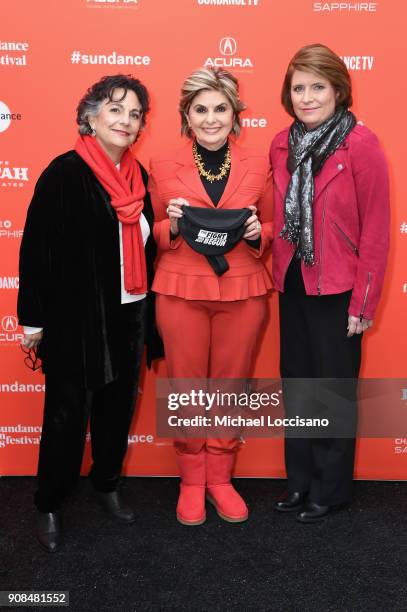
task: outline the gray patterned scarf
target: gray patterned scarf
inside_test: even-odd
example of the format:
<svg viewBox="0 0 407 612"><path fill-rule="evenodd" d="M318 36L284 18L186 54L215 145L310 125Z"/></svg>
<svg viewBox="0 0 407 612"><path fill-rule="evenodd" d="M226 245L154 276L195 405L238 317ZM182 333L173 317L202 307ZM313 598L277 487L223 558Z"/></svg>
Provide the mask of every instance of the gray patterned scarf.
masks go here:
<svg viewBox="0 0 407 612"><path fill-rule="evenodd" d="M327 158L334 153L356 124L356 117L344 107L338 109L332 117L314 129L307 131L302 122L295 120L290 129L288 144L288 151L287 168L291 176L285 197L284 210L285 224L279 236L296 245L298 254L307 265L314 265L313 218L312 208L314 192L314 176L318 174Z"/></svg>

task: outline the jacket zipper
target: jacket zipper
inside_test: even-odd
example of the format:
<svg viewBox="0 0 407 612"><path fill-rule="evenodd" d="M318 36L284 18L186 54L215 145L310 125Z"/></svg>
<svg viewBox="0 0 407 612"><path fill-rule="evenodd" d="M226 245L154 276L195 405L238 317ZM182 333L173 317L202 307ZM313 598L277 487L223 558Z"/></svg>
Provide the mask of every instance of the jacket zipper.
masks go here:
<svg viewBox="0 0 407 612"><path fill-rule="evenodd" d="M323 207L322 220L321 238L320 241L320 266L319 270L318 279L317 292L320 297L321 294L321 284L322 266L323 244L323 237L325 222L325 213L327 197L328 189L325 192Z"/></svg>
<svg viewBox="0 0 407 612"><path fill-rule="evenodd" d="M334 221L334 224L337 228L343 237L348 243L357 256L359 256L359 252L357 247L356 246L350 239L347 235L338 224Z"/></svg>
<svg viewBox="0 0 407 612"><path fill-rule="evenodd" d="M372 274L371 272L368 272L368 280L365 293L361 311L360 316L360 322L362 321L364 314L366 304L371 282Z"/></svg>

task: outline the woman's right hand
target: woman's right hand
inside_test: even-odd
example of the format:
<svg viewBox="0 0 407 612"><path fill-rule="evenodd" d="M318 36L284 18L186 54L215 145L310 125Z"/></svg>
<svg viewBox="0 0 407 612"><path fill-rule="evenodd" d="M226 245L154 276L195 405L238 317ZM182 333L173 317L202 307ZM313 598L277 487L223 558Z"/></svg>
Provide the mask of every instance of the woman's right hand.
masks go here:
<svg viewBox="0 0 407 612"><path fill-rule="evenodd" d="M170 200L169 201L168 206L166 210L170 220L170 228L171 234L176 236L179 232L178 225L178 219L183 216L182 208L183 204L189 206L189 202L183 198L175 198Z"/></svg>
<svg viewBox="0 0 407 612"><path fill-rule="evenodd" d="M347 337L351 337L355 334L360 334L364 332L373 326L373 320L364 319L363 317L360 321L360 318L355 316L349 315L348 320Z"/></svg>
<svg viewBox="0 0 407 612"><path fill-rule="evenodd" d="M37 347L39 343L40 343L42 339L43 333L42 331L30 334L25 333L21 343L25 348L29 349Z"/></svg>

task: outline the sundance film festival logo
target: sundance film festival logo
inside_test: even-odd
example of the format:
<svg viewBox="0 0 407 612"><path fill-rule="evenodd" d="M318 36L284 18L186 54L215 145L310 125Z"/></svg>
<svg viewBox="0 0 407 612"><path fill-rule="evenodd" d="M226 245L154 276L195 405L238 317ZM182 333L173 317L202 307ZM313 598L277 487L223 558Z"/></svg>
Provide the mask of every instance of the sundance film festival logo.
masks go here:
<svg viewBox="0 0 407 612"><path fill-rule="evenodd" d="M10 161L4 161L0 160L0 187L7 188L19 188L23 187L29 180L28 172L28 168L21 167L10 165Z"/></svg>
<svg viewBox="0 0 407 612"><path fill-rule="evenodd" d="M378 7L378 2L313 2L313 8L314 12L319 12L332 13L336 12L345 13L362 13L364 12L369 13L376 12Z"/></svg>
<svg viewBox="0 0 407 612"><path fill-rule="evenodd" d="M6 276L2 276L4 277L0 277L0 289L19 289L19 278L18 276L14 277Z"/></svg>
<svg viewBox="0 0 407 612"><path fill-rule="evenodd" d="M29 49L29 44L26 42L10 42L0 41L0 65L5 66L14 66L18 67L27 65L27 57L26 53Z"/></svg>
<svg viewBox="0 0 407 612"><path fill-rule="evenodd" d="M23 229L14 229L12 223L9 219L1 220L0 218L0 238L14 238L20 239L23 234Z"/></svg>
<svg viewBox="0 0 407 612"><path fill-rule="evenodd" d="M210 6L235 7L256 7L260 5L260 0L196 0L198 5Z"/></svg>
<svg viewBox="0 0 407 612"><path fill-rule="evenodd" d="M10 383L0 383L0 393L41 393L45 392L45 383L22 383L17 380Z"/></svg>
<svg viewBox="0 0 407 612"><path fill-rule="evenodd" d="M154 436L151 434L130 434L128 437L128 441L129 445L134 444L150 444L154 443Z"/></svg>
<svg viewBox="0 0 407 612"><path fill-rule="evenodd" d="M237 41L232 37L225 37L220 40L219 46L219 50L221 57L207 58L204 64L205 66L214 67L221 67L239 69L253 69L253 62L249 57L244 58L237 56Z"/></svg>
<svg viewBox="0 0 407 612"><path fill-rule="evenodd" d="M105 64L112 65L125 65L148 66L151 62L151 57L146 55L124 55L113 51L109 54L94 54L84 53L78 50L76 50L71 53L70 59L72 64L76 65L80 64L91 65Z"/></svg>
<svg viewBox="0 0 407 612"><path fill-rule="evenodd" d="M241 119L241 124L243 128L266 128L268 124L268 122L266 118L248 117Z"/></svg>
<svg viewBox="0 0 407 612"><path fill-rule="evenodd" d="M373 68L375 57L373 56L340 56L349 71L371 71Z"/></svg>
<svg viewBox="0 0 407 612"><path fill-rule="evenodd" d="M149 434L148 433L144 434L129 434L128 437L128 443L129 445L136 444L153 444L155 440L153 434ZM87 432L86 437L86 441L90 443L91 437L91 436L90 432ZM45 384L44 387L45 389Z"/></svg>
<svg viewBox="0 0 407 612"><path fill-rule="evenodd" d="M22 115L19 113L11 112L7 105L2 101L0 99L0 133L8 129L12 121L19 121L22 119Z"/></svg>
<svg viewBox="0 0 407 612"><path fill-rule="evenodd" d="M18 424L13 426L7 425L0 425L0 448L4 448L7 446L23 446L40 445L41 427L37 425L35 426Z"/></svg>
<svg viewBox="0 0 407 612"><path fill-rule="evenodd" d="M24 336L22 333L17 333L18 325L18 321L16 317L12 315L6 315L1 319L0 328L0 345L10 345L18 343L22 343L21 342Z"/></svg>

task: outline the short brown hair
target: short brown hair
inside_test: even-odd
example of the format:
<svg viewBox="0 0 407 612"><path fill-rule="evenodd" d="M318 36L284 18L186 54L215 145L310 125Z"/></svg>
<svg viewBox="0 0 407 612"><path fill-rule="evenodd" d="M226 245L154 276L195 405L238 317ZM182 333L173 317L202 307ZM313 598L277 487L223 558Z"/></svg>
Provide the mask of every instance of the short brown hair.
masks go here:
<svg viewBox="0 0 407 612"><path fill-rule="evenodd" d="M187 120L187 115L194 98L203 91L208 91L213 90L218 91L224 95L230 103L234 112L232 133L237 136L239 135L241 126L239 116L242 110L246 108L244 103L239 99L239 89L238 80L229 72L221 68L203 67L190 74L183 84L181 90L181 96L179 106L179 110L181 117L181 134L192 138L192 133Z"/></svg>
<svg viewBox="0 0 407 612"><path fill-rule="evenodd" d="M328 80L331 84L337 93L337 98L336 107L343 106L347 108L352 106L352 88L350 76L346 66L342 59L329 48L321 44L312 44L303 47L296 53L289 63L286 73L281 94L281 102L287 112L293 117L295 116L291 100L291 83L293 74L295 70L314 73Z"/></svg>

